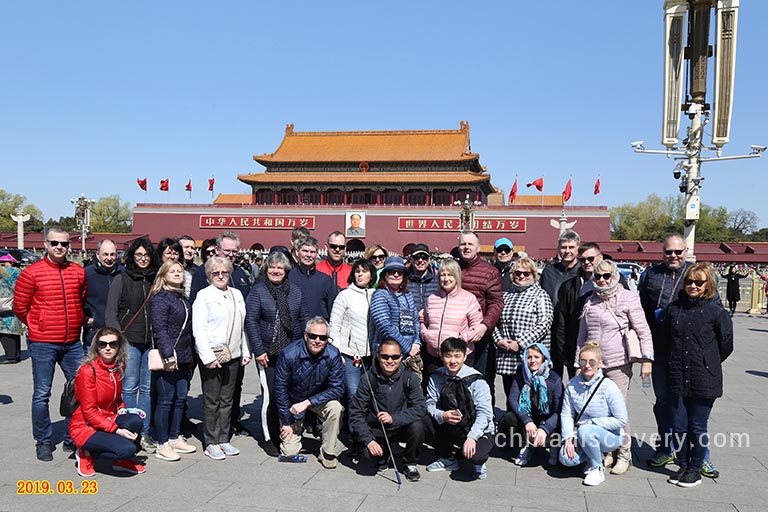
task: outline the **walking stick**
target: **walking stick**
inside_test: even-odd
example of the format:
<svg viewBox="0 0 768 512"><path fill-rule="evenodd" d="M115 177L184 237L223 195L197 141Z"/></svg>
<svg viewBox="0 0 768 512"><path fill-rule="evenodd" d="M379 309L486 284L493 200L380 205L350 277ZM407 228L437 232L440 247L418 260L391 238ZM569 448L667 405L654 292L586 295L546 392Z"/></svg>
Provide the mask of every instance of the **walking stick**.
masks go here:
<svg viewBox="0 0 768 512"><path fill-rule="evenodd" d="M399 491L402 484L402 481L396 464L387 433L386 428L382 421L379 419L382 429L389 456L393 466L398 487L397 486L397 491ZM362 358L360 360L362 369L371 394L374 410L378 418L380 411L368 373Z"/></svg>

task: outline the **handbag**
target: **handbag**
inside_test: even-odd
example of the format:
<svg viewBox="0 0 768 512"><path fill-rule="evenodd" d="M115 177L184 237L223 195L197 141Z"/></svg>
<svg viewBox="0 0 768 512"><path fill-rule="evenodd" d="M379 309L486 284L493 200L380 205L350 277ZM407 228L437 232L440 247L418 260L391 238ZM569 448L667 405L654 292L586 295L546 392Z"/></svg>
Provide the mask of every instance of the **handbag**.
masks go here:
<svg viewBox="0 0 768 512"><path fill-rule="evenodd" d="M639 337L635 329L629 326L623 327L612 308L611 308L609 304L608 309L611 314L618 325L621 333L626 355L630 363L642 363L643 359L642 354Z"/></svg>
<svg viewBox="0 0 768 512"><path fill-rule="evenodd" d="M152 371L164 371L166 366L160 353L158 348L153 348L149 350L148 359L148 368ZM176 341L173 347L173 354L172 359L177 362L177 356L175 348L178 343L183 332L187 324L189 314L187 306L183 303L185 310L185 318Z"/></svg>
<svg viewBox="0 0 768 512"><path fill-rule="evenodd" d="M14 311L13 310L14 299L13 297L10 297L6 298L0 298L0 313L5 313Z"/></svg>
<svg viewBox="0 0 768 512"><path fill-rule="evenodd" d="M217 361L221 364L230 362L232 358L230 349L226 344L221 346L216 346L211 348L215 356Z"/></svg>

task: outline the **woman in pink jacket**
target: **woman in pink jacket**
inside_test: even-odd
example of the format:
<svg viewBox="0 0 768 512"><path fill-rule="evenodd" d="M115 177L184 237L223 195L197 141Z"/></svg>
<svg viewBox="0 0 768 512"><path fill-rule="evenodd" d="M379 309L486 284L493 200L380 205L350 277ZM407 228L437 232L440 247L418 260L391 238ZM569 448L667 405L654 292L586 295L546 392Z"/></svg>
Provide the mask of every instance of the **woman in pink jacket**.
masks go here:
<svg viewBox="0 0 768 512"><path fill-rule="evenodd" d="M448 337L457 337L466 341L468 345L466 364L472 366L473 356L473 345L470 341L474 335L474 328L482 322L483 317L481 307L475 296L471 293L461 288L461 269L458 263L451 258L440 263L438 274L440 289L439 293L430 295L426 300L423 311L420 315L421 323L420 331L422 342L427 351L422 351L422 358L424 362L424 383L428 382L428 377L443 365L440 355L439 345Z"/></svg>
<svg viewBox="0 0 768 512"><path fill-rule="evenodd" d="M618 268L612 260L603 260L597 264L593 273L594 291L586 301L581 317L577 344L580 349L588 340L598 342L603 355L603 374L617 385L626 402L628 388L633 374L632 367L624 341L624 336L628 329L635 329L640 341L642 357L641 377L644 379L650 376L653 357L653 344L651 334L637 292L624 289L620 283ZM625 436L622 446L614 453L607 454L604 462L605 468L611 468L611 474L624 474L631 464L631 445L630 426L628 422L624 428Z"/></svg>

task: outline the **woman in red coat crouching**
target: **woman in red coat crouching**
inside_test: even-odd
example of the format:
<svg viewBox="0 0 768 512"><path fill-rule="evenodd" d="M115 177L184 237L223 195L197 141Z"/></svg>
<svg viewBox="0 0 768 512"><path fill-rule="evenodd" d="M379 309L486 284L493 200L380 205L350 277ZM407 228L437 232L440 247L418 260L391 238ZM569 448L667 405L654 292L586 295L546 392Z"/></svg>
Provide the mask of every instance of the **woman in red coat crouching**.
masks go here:
<svg viewBox="0 0 768 512"><path fill-rule="evenodd" d="M128 341L118 330L106 326L95 333L88 355L78 371L75 382L75 395L79 404L72 416L69 427L71 436L77 448L76 455L78 474L83 477L90 477L94 475L94 458L103 458L112 460L112 469L135 474L145 472L145 467L131 459L138 449L135 442L143 428L143 422L139 414L127 412L122 401L122 380L127 356L125 348Z"/></svg>

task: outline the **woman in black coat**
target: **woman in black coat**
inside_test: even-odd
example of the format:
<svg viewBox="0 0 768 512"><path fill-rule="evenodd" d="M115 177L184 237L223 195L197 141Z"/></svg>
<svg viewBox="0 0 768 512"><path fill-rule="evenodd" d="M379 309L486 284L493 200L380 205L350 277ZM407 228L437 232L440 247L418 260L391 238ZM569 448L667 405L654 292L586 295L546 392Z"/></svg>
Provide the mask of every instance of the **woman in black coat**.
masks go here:
<svg viewBox="0 0 768 512"><path fill-rule="evenodd" d="M734 265L731 265L727 274L721 274L721 277L727 280L726 295L731 316L735 313L737 304L740 300L740 293L739 280L749 276L746 274L738 274Z"/></svg>
<svg viewBox="0 0 768 512"><path fill-rule="evenodd" d="M668 307L664 326L668 350L668 382L671 394L677 398L678 409L674 414L674 437L680 444L678 455L680 469L669 478L668 482L684 487L692 487L702 482L700 473L708 445L707 423L715 400L723 395L723 374L721 364L733 351L733 322L726 310L712 300L716 293L715 276L709 264L697 263L688 269L683 278L683 286L678 299ZM687 417L687 424L679 419Z"/></svg>

